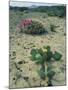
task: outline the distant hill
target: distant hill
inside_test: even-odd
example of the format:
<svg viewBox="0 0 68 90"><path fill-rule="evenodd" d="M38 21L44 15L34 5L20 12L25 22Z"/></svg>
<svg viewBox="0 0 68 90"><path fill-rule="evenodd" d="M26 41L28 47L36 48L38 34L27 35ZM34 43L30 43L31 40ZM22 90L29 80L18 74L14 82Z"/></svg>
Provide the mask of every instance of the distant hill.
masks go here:
<svg viewBox="0 0 68 90"><path fill-rule="evenodd" d="M28 11L35 12L43 12L41 13L45 12L49 15L52 16L65 17L66 15L66 6L37 6L33 5L29 7L14 7L10 6L9 9L11 10L18 11L16 10L21 11L27 11L30 12Z"/></svg>

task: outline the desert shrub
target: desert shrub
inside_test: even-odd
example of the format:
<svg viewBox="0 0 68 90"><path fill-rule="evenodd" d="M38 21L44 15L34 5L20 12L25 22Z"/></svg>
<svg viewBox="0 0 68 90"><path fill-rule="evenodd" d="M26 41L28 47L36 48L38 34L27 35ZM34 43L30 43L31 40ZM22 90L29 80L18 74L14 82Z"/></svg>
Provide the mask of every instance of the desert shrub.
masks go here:
<svg viewBox="0 0 68 90"><path fill-rule="evenodd" d="M41 25L43 24L37 21L31 20L28 21L27 19L24 23L22 23L21 27L21 31L28 34L41 34L45 33L45 29L43 25Z"/></svg>
<svg viewBox="0 0 68 90"><path fill-rule="evenodd" d="M9 9L12 10L17 11L21 11L28 10L28 7L20 7L14 6L16 7L10 6Z"/></svg>
<svg viewBox="0 0 68 90"><path fill-rule="evenodd" d="M36 8L33 9L33 11L37 12L35 11L40 12L44 13L42 12L44 12L48 14L50 16L54 16L61 17L62 18L66 16L66 6L64 4L63 6L62 5L58 6L40 6Z"/></svg>
<svg viewBox="0 0 68 90"><path fill-rule="evenodd" d="M57 32L55 30L55 26L52 24L51 23L50 28L51 32Z"/></svg>

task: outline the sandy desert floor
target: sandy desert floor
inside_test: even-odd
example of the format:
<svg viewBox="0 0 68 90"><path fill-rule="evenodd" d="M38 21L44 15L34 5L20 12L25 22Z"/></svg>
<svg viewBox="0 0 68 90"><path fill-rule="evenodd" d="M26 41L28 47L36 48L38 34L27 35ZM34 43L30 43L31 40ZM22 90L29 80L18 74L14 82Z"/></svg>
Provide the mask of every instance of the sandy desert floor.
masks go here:
<svg viewBox="0 0 68 90"><path fill-rule="evenodd" d="M10 22L9 39L9 44L10 42L9 51L9 73L10 79L9 77L10 81L10 88L20 88L29 87L33 87L48 86L48 78L47 78L44 80L42 80L39 76L37 72L38 68L40 68L40 65L36 65L33 61L30 60L30 52L32 48L42 48L44 46L50 45L53 52L54 50L59 51L62 55L62 59L58 62L55 61L51 63L52 66L55 72L55 75L52 80L52 85L54 86L61 85L65 85L65 75L66 65L66 61L65 57L66 59L65 49L66 45L65 44L66 39L65 24L65 18L51 17L47 16L44 18L42 18L42 14L38 13L32 14L33 13L24 14L23 17L20 16L15 13L11 12L10 13ZM38 20L42 22L47 29L48 30L49 30L49 26L51 23L57 26L55 30L57 31L55 32L49 32L49 34L37 35L31 35L23 33L19 33L20 29L18 27L19 22L21 19L22 18L30 18L34 20ZM15 21L14 20L15 18L16 22L15 27L14 25ZM39 18L38 16L39 14ZM22 13L21 14L22 16Z"/></svg>

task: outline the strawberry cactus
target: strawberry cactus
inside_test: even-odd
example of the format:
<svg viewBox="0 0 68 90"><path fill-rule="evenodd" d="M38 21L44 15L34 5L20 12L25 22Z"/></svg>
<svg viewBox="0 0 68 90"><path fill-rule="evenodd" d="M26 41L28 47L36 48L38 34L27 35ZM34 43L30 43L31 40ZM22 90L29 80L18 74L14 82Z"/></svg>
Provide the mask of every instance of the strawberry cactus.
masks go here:
<svg viewBox="0 0 68 90"><path fill-rule="evenodd" d="M22 20L19 27L20 27L21 32L23 32L29 34L41 34L45 32L45 29L43 25L41 25L43 24L39 22L31 19L25 19L27 20Z"/></svg>
<svg viewBox="0 0 68 90"><path fill-rule="evenodd" d="M50 46L46 46L45 48L45 46L41 49L42 48L38 49L32 49L30 53L31 53L31 60L35 62L38 66L39 63L41 66L40 70L38 72L40 76L41 79L45 80L46 77L50 78L49 79L49 85L51 82L51 80L55 73L52 69L51 71L51 68L48 66L46 67L45 63L48 64L52 61L52 57L55 61L57 61L61 60L62 55L58 52L56 51L53 53L51 50Z"/></svg>

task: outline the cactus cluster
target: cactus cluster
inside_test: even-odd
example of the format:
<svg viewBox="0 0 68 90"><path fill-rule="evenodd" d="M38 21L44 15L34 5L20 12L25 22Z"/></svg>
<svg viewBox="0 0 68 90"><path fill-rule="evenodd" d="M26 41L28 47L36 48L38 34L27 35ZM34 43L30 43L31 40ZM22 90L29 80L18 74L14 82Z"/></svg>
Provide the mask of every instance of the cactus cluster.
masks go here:
<svg viewBox="0 0 68 90"><path fill-rule="evenodd" d="M37 21L31 20L32 19L28 20L29 19L22 21L20 25L21 32L23 32L29 34L41 34L45 33L45 29L43 25L41 25L43 24Z"/></svg>

